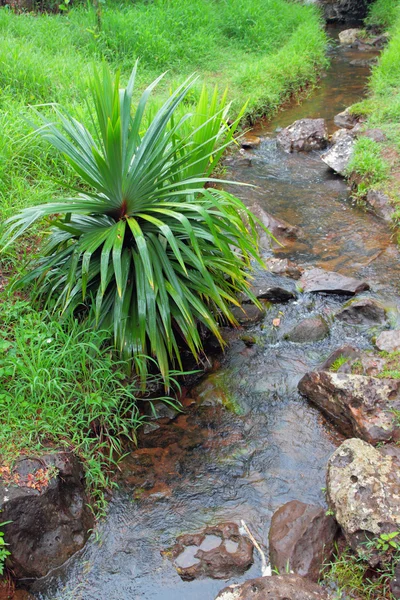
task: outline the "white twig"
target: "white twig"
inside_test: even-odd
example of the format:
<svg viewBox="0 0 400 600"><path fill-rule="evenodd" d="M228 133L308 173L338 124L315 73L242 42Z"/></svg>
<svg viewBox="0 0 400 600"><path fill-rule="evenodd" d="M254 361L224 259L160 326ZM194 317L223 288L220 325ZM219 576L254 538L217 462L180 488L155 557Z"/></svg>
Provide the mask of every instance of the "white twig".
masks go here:
<svg viewBox="0 0 400 600"><path fill-rule="evenodd" d="M244 531L250 539L257 550L261 556L262 564L261 568L262 576L263 577L271 576L272 574L271 566L267 563L264 551L262 549L252 534L244 520L241 520L241 525Z"/></svg>

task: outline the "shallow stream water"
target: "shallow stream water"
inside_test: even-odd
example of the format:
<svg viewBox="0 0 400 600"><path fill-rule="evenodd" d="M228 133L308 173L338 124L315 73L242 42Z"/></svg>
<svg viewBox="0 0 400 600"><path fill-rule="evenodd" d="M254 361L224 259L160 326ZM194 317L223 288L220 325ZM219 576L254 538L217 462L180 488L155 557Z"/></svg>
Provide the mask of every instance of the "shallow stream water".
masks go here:
<svg viewBox="0 0 400 600"><path fill-rule="evenodd" d="M217 369L207 376L205 403L193 403L188 395L185 400L187 412L145 435L140 449L131 453L122 464L121 487L111 503L107 517L82 552L51 576L35 584L33 591L41 600L212 600L227 583L208 579L183 583L168 559L161 556L160 551L172 545L179 534L197 531L207 525L243 519L267 551L270 517L278 507L292 499L324 505L325 468L328 459L341 439L314 408L297 394L297 382L304 373L321 363L334 350L345 343L369 348L372 332L334 321L332 315L343 303L343 298L301 294L296 302L270 307L263 323L251 331L258 343L248 348L239 338L234 341ZM333 116L363 96L369 68L349 65L351 60L367 58L364 53L337 48L332 53L332 63L317 90L300 105L287 106L272 122L259 124L256 133L262 137L262 144L252 152L251 165L233 160L229 167L231 177L257 186L236 190L250 207L256 202L273 215L301 228L299 239L274 253L303 265L315 265L366 279L371 283L373 295L384 297L386 303L393 306L392 319L397 320L399 261L387 224L352 204L345 182L326 167L317 153L288 155L277 149L274 130L303 117L325 117L333 132ZM300 319L323 313L331 324L331 336L322 342L298 345L282 340L283 334ZM253 567L238 581L261 575L259 560L257 556ZM227 411L218 401L221 389L236 411ZM281 328L272 327L272 319L281 318Z"/></svg>

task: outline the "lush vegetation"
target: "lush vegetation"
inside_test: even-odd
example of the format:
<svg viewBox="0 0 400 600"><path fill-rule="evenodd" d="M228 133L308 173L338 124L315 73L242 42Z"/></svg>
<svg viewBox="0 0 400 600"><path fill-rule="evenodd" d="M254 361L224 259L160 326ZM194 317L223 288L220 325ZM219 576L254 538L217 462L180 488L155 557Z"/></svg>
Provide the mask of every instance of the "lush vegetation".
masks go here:
<svg viewBox="0 0 400 600"><path fill-rule="evenodd" d="M335 600L341 600L344 598L356 598L359 600L395 600L390 590L390 582L394 575L394 568L398 559L398 551L396 551L394 558L388 565L371 569L366 561L356 554L349 548L338 550L333 560L324 569L322 575L323 583L331 589L336 589Z"/></svg>
<svg viewBox="0 0 400 600"><path fill-rule="evenodd" d="M235 129L227 126L223 92L226 87L236 116L247 100L245 119L274 112L283 101L318 79L318 68L324 64L325 37L317 9L282 0L234 0L229 3L210 0L108 3L102 7L101 24L91 6L78 3L62 14L15 14L7 8L0 9L0 210L2 219L13 217L28 231L1 256L1 282L29 277L33 283L28 295L1 293L1 314L4 324L0 351L2 462L8 462L21 451L39 451L49 445L73 447L86 463L89 484L101 505L101 490L111 485L106 472L122 450L121 439L132 439L142 419L137 397L143 400L143 389L128 372L130 352L155 354L165 375L170 356L177 358L179 341L185 336L195 355L202 347L194 322L200 320L216 332L216 310L230 319L228 306L235 290L241 288L243 264L236 260L226 244L234 239L243 256L249 257L255 249L253 232L248 236L236 211L244 208L214 187L205 189L202 177L208 178ZM131 140L153 164L142 162L142 173L150 187L142 192L141 217L109 211L111 203L122 209L120 190L134 147L126 148L124 168L113 152L123 136L116 90L108 79L108 100L87 102L93 64L99 73L105 61L114 73L120 69L121 87L126 86L136 58L140 59L133 105L137 108L141 92L164 71L168 71L154 90L142 119L138 119ZM188 179L200 179L190 184L191 204L170 196L170 214L158 214L154 203L161 187L151 177L158 165L164 184L188 192ZM137 328L128 340L126 322L118 317L128 314L128 273L141 288L142 303L133 292L129 302L139 319ZM170 95L195 71L200 77L182 92L174 123L169 109L178 97ZM116 324L114 337L126 354L117 360L108 344L109 315ZM41 136L32 133L41 118L56 120L60 129L47 122ZM62 325L50 317L43 305L50 311L66 309ZM109 129L102 116L94 124L90 117L98 111L112 115ZM91 135L97 150L88 157L84 145ZM117 234L105 254L106 229ZM138 179L132 178L129 203L138 191ZM174 154L175 165L166 176L168 152ZM99 317L97 334L89 328L88 315L95 320ZM77 210L76 197L85 193L86 206ZM89 244L84 222L92 227L93 243ZM194 107L194 117L183 122L179 119ZM68 312L78 309L79 325ZM37 295L39 304L30 305L31 294ZM88 129L73 132L79 121ZM49 102L64 107L57 114ZM58 198L76 198L60 205ZM25 224L16 215L24 209ZM222 219L224 227L216 226L216 219ZM218 97L212 93L218 82ZM57 211L59 219L48 220Z"/></svg>
<svg viewBox="0 0 400 600"><path fill-rule="evenodd" d="M361 138L356 145L356 151L349 170L356 174L359 185L359 191L361 195L365 194L370 188L381 189L387 192L396 206L400 201L400 2L396 0L377 0L372 6L368 19L369 24L378 24L389 28L390 40L388 46L384 51L377 66L373 70L369 85L370 89L370 95L366 100L353 106L353 112L366 115L368 128L381 128L386 135L388 141L384 144L379 144L371 140ZM400 215L400 211L396 211L397 220Z"/></svg>

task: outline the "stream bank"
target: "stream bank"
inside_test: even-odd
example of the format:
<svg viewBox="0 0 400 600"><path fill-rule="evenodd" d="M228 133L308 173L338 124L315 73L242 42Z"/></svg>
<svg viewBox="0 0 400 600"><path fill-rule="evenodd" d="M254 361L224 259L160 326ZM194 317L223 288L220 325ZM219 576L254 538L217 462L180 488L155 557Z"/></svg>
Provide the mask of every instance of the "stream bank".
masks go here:
<svg viewBox="0 0 400 600"><path fill-rule="evenodd" d="M152 600L212 600L226 583L208 578L191 581L183 581L170 561L161 551L171 548L179 535L196 532L218 523L245 521L265 549L272 516L280 506L292 500L325 506L325 474L328 460L345 439L297 391L298 382L306 373L314 370L334 351L345 344L372 351L372 337L387 328L386 324L356 326L335 318L347 299L342 296L297 291L295 299L286 303L267 303L260 322L238 336L228 332L231 342L225 356L214 363L214 369L195 390L187 391L182 414L170 414L142 431L139 448L126 457L121 466L121 488L112 501L107 518L83 550L46 578L36 582L31 589L35 597L48 600L95 600L129 598ZM287 154L277 147L275 131L302 117L325 117L331 128L333 116L358 99L363 93L369 67L352 65L358 52L347 48L337 48L332 53L332 65L318 90L300 106L289 107L272 122L261 125L256 132L261 138L260 146L236 158L228 165L231 177L257 185L240 191L248 206L258 206L295 227L297 232L284 246L266 250L266 256L294 261L304 268L320 267L369 281L372 290L361 296L382 301L394 326L399 323L399 299L396 284L399 273L398 255L385 225L353 204L346 183L327 169L317 152L306 154ZM321 315L328 324L329 333L320 340L297 344L286 337L298 323ZM259 554L254 554L254 563L246 573L232 577L227 583L241 582L260 575L262 566ZM293 281L278 282L292 289Z"/></svg>

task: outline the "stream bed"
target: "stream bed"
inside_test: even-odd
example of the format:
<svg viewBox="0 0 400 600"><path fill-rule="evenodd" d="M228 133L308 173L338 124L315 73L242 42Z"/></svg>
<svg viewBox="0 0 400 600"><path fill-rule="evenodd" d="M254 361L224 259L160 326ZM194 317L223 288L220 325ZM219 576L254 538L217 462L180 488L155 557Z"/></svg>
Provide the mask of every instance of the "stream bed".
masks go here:
<svg viewBox="0 0 400 600"><path fill-rule="evenodd" d="M140 449L132 452L122 463L120 488L111 502L107 516L82 551L56 572L34 585L32 592L42 600L212 600L227 583L220 580L205 579L183 582L169 559L160 552L173 545L178 534L194 532L217 523L244 520L267 552L270 517L279 506L292 499L325 505L324 492L326 463L342 438L297 391L297 383L304 373L316 367L335 349L346 343L370 349L372 332L333 320L332 315L344 302L343 297L301 294L295 302L269 306L263 322L249 331L257 343L249 346L237 336L202 385L198 401L194 402L189 391L184 400L185 412L142 434ZM368 67L350 65L351 61L368 56L355 50L336 48L331 53L331 65L317 90L300 105L290 105L272 121L259 124L254 132L262 138L260 146L251 152L251 162L233 159L228 166L228 177L253 184L255 188L234 188L250 208L256 203L273 215L299 227L301 232L297 240L274 252L274 256L288 258L303 266L316 266L365 279L371 284L372 296L381 297L391 308L391 322L398 322L398 283L400 271L397 251L387 224L351 203L345 181L331 172L316 152L309 154L286 154L277 148L274 131L304 117L325 117L333 133L333 116L362 97L369 72ZM323 341L306 344L294 344L283 339L283 333L302 319L322 313L330 323L330 336ZM241 581L261 575L261 562L255 554L255 562L246 574L229 582ZM271 325L275 318L281 319L281 329Z"/></svg>

